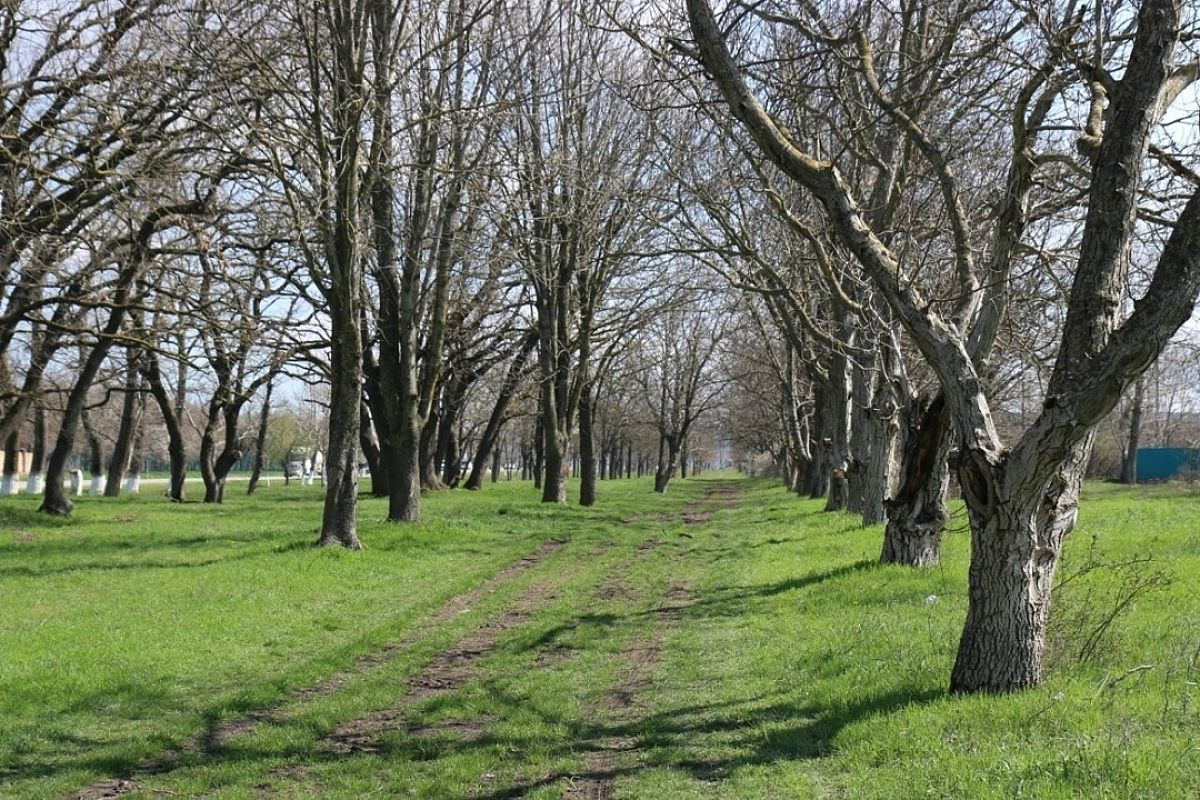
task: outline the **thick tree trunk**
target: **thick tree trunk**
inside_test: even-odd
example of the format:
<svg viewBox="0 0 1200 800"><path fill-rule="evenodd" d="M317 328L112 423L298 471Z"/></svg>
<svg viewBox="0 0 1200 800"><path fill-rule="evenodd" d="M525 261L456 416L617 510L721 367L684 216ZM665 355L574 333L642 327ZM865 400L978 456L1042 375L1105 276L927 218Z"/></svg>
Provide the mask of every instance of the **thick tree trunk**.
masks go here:
<svg viewBox="0 0 1200 800"><path fill-rule="evenodd" d="M868 428L868 460L863 467L862 502L861 512L863 526L881 524L887 520L887 502L895 474L895 449L897 428L891 415L883 415L876 410L865 421Z"/></svg>
<svg viewBox="0 0 1200 800"><path fill-rule="evenodd" d="M1077 446L1046 487L1025 476L1005 475L1002 467L993 479L981 478L976 461L965 455L959 470L972 528L972 557L969 571L968 612L950 682L951 692L1001 693L1037 686L1040 682L1052 586L1063 540L1073 527L1077 516L1079 490L1093 439L1090 435Z"/></svg>
<svg viewBox="0 0 1200 800"><path fill-rule="evenodd" d="M896 478L896 442L898 430L897 417L897 404L891 385L881 376L873 384L870 406L861 416L860 422L864 430L863 442L866 449L865 462L861 466L861 503L862 525L867 526L883 523L886 519L887 500L893 493L892 489Z"/></svg>
<svg viewBox="0 0 1200 800"><path fill-rule="evenodd" d="M336 313L331 345L331 387L328 448L325 463L328 474L322 524L317 546L340 546L355 550L362 548L357 535L357 497L358 481L357 460L360 412L362 355L356 315L350 315L338 329Z"/></svg>
<svg viewBox="0 0 1200 800"><path fill-rule="evenodd" d="M578 412L580 475L579 504L586 507L595 505L596 500L597 478L597 465L594 450L594 410L591 386L585 386L581 393Z"/></svg>
<svg viewBox="0 0 1200 800"><path fill-rule="evenodd" d="M1130 416L1129 429L1125 451L1123 455L1120 480L1122 484L1131 485L1137 484L1137 454L1139 447L1143 408L1145 379L1143 375L1136 381Z"/></svg>
<svg viewBox="0 0 1200 800"><path fill-rule="evenodd" d="M412 414L403 416L396 431L397 435L392 464L389 473L390 488L388 522L415 522L420 520L422 483L420 472L420 441L421 437L414 405Z"/></svg>
<svg viewBox="0 0 1200 800"><path fill-rule="evenodd" d="M44 406L38 401L34 414L33 440L30 470L26 486L26 493L33 495L40 494L42 490L42 478L45 462L46 427Z"/></svg>
<svg viewBox="0 0 1200 800"><path fill-rule="evenodd" d="M917 567L932 566L940 562L940 543L948 516L945 503L949 480L948 461L952 440L948 416L943 397L939 395L931 401L914 400L908 414L908 432L904 438L899 487L887 504L887 520L881 557L881 563L894 563Z"/></svg>

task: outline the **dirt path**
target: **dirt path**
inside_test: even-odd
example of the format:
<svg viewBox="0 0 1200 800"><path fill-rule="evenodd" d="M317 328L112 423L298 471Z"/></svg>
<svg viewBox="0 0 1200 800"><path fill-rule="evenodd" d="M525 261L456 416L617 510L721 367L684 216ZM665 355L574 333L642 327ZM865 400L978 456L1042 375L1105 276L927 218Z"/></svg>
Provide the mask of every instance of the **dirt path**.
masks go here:
<svg viewBox="0 0 1200 800"><path fill-rule="evenodd" d="M215 752L234 737L250 730L256 725L274 721L280 708L291 702L312 700L332 693L343 687L354 678L385 666L431 631L448 622L534 567L563 546L566 542L552 539L546 542L535 551L510 565L480 585L450 600L399 640L360 657L352 664L315 683L294 689L273 706L252 712L241 717L213 723L201 736L188 742L180 750L170 751L141 763L127 774L90 784L66 796L65 800L98 800L123 796L141 787L134 776L152 776L171 771L188 755ZM531 589L524 594L511 611L506 612L497 619L512 622L523 601L528 602ZM490 629L488 623L478 630ZM497 638L505 628L496 631ZM483 645L480 639L475 646Z"/></svg>
<svg viewBox="0 0 1200 800"><path fill-rule="evenodd" d="M686 609L693 601L692 590L681 582L671 582L663 599L650 616L652 623L649 631L631 641L620 654L622 680L598 705L587 710L587 721L597 727L604 725L629 730L650 712L645 696L659 667L666 640ZM636 771L645 757L637 737L614 735L595 740L586 752L586 769L582 774L569 777L563 800L607 800L613 796L618 775ZM735 487L724 483L715 483L705 487L704 493L688 503L679 514L686 527L697 527L710 523L717 510L737 506L740 496ZM644 543L641 553L650 545L657 546L657 541ZM677 551L672 558L680 558L682 554Z"/></svg>
<svg viewBox="0 0 1200 800"><path fill-rule="evenodd" d="M648 712L644 697L660 664L662 651L670 630L679 619L682 610L692 602L692 592L682 585L674 583L669 589L664 602L654 610L652 631L633 640L620 652L622 681L598 704L585 712L591 725L627 728L641 720ZM613 796L617 775L638 769L643 759L640 743L636 737L609 735L593 741L585 755L586 770L582 773L568 778L563 800L607 800Z"/></svg>

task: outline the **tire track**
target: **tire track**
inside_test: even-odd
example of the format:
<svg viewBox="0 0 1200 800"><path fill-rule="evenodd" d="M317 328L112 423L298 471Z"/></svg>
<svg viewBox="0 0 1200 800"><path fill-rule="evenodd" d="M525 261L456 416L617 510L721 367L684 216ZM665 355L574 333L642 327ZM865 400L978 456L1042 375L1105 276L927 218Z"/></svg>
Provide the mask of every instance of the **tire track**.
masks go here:
<svg viewBox="0 0 1200 800"><path fill-rule="evenodd" d="M545 542L534 552L516 561L476 587L451 599L402 638L359 657L350 665L317 682L294 689L270 707L254 711L230 720L211 722L204 733L184 744L180 749L169 751L142 762L124 774L92 783L65 796L64 800L101 800L120 797L142 788L135 776L150 777L167 773L178 767L188 755L213 755L236 736L247 732L259 724L276 722L279 709L291 703L311 701L330 694L344 687L354 678L381 668L394 661L405 651L439 626L445 624L530 570L566 544L564 540L552 539Z"/></svg>

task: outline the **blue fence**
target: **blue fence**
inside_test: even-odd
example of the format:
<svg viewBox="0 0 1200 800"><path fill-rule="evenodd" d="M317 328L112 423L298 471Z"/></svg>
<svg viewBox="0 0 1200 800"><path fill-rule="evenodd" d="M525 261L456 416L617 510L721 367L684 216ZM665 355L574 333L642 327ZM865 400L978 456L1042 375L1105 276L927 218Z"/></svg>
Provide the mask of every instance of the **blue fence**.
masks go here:
<svg viewBox="0 0 1200 800"><path fill-rule="evenodd" d="M1140 448L1137 453L1137 477L1139 481L1161 481L1171 479L1183 473L1200 471L1200 448Z"/></svg>

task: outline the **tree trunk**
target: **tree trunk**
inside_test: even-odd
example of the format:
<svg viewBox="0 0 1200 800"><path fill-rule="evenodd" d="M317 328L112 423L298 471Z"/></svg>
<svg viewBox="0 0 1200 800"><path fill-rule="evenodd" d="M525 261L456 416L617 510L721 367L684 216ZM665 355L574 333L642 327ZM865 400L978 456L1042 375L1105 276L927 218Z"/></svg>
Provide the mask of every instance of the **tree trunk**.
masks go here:
<svg viewBox="0 0 1200 800"><path fill-rule="evenodd" d="M825 508L826 512L844 510L848 499L847 473L848 469L849 401L847 379L847 358L836 352L831 360L829 393L827 397L828 418L831 424L829 437L822 442L822 449L829 474L829 492Z"/></svg>
<svg viewBox="0 0 1200 800"><path fill-rule="evenodd" d="M362 351L357 325L357 315L333 313L334 325L331 339L329 435L325 465L328 473L321 531L317 546L341 546L353 550L362 549L357 534L357 462L361 393ZM358 292L359 286L334 288L338 290Z"/></svg>
<svg viewBox="0 0 1200 800"><path fill-rule="evenodd" d="M594 449L594 408L591 386L585 386L581 392L578 411L580 475L579 504L586 507L593 506L596 501L597 477L597 464Z"/></svg>
<svg viewBox="0 0 1200 800"><path fill-rule="evenodd" d="M19 428L15 428L5 440L4 453L3 478L0 482L0 495L9 495L17 493L17 479L19 464Z"/></svg>
<svg viewBox="0 0 1200 800"><path fill-rule="evenodd" d="M39 401L36 406L34 414L33 439L32 452L29 474L26 487L26 493L33 495L40 494L42 490L42 474L44 469L46 432L44 405Z"/></svg>
<svg viewBox="0 0 1200 800"><path fill-rule="evenodd" d="M138 416L138 422L133 435L128 469L125 480L124 491L128 494L137 495L140 491L140 481L143 455L145 430L145 397L141 394L140 399L141 410Z"/></svg>
<svg viewBox="0 0 1200 800"><path fill-rule="evenodd" d="M374 498L385 497L389 496L387 474L384 462L385 458L377 441L382 441L382 436L378 439L372 435L372 428L376 426L375 418L372 414L368 403L364 401L360 405L360 446L371 477L371 493Z"/></svg>
<svg viewBox="0 0 1200 800"><path fill-rule="evenodd" d="M269 425L274 380L269 380L266 385L255 444L255 449L253 467L246 493L251 496L257 488L265 463L265 454Z"/></svg>
<svg viewBox="0 0 1200 800"><path fill-rule="evenodd" d="M543 481L544 464L545 436L541 412L539 406L539 416L535 425L535 432L532 467L534 488L538 490L542 489Z"/></svg>
<svg viewBox="0 0 1200 800"><path fill-rule="evenodd" d="M655 475L654 491L661 494L666 492L668 485L678 466L680 444L679 437L673 433L660 436L659 461Z"/></svg>
<svg viewBox="0 0 1200 800"><path fill-rule="evenodd" d="M103 443L91 423L90 412L85 402L80 418L88 444L89 458L88 463L90 480L88 494L92 496L102 495L103 490L104 470Z"/></svg>
<svg viewBox="0 0 1200 800"><path fill-rule="evenodd" d="M895 494L886 504L887 522L881 556L881 563L894 563L917 567L932 566L940 562L940 543L948 516L945 503L949 480L948 459L952 441L950 424L943 396L939 394L931 402L915 398L907 415L909 430L904 438L900 475L901 482Z"/></svg>
<svg viewBox="0 0 1200 800"><path fill-rule="evenodd" d="M393 454L392 468L388 470L390 486L388 522L415 522L420 520L422 483L420 472L420 444L421 436L414 402L411 414L404 414L396 431L397 436Z"/></svg>
<svg viewBox="0 0 1200 800"><path fill-rule="evenodd" d="M1145 379L1144 375L1136 381L1130 416L1130 421L1128 437L1122 463L1120 480L1122 484L1133 485L1137 483L1137 454L1139 446L1142 419Z"/></svg>
<svg viewBox="0 0 1200 800"><path fill-rule="evenodd" d="M981 475L978 458L965 455L958 469L972 529L972 555L969 573L967 616L949 686L954 693L1002 693L1036 686L1040 683L1046 628L1054 575L1064 538L1073 527L1077 515L1079 490L1093 438L1090 434L1071 453L1046 486L1040 486L1032 478L994 467L995 475Z"/></svg>
<svg viewBox="0 0 1200 800"><path fill-rule="evenodd" d="M432 491L444 488L439 473L439 465L437 461L437 434L440 417L440 411L435 411L429 415L420 431L419 442L419 472L422 490Z"/></svg>
<svg viewBox="0 0 1200 800"><path fill-rule="evenodd" d="M139 348L129 347L127 351L127 369L124 395L122 399L122 408L118 431L109 463L109 468L103 494L107 497L115 497L119 496L133 449L133 439L139 428L142 403L140 389L141 376L138 361L140 357Z"/></svg>
<svg viewBox="0 0 1200 800"><path fill-rule="evenodd" d="M543 453L544 465L542 484L542 502L566 504L566 477L568 465L566 457L567 436L551 422L547 421L543 424Z"/></svg>
<svg viewBox="0 0 1200 800"><path fill-rule="evenodd" d="M177 384L177 393L174 400L168 395L162 378L157 356L148 352L143 362L143 369L151 394L159 408L168 436L167 446L170 468L168 495L173 502L185 502L186 463L185 443L181 424L184 395ZM184 366L181 362L180 386L184 380Z"/></svg>
<svg viewBox="0 0 1200 800"><path fill-rule="evenodd" d="M870 418L872 414L872 372L877 365L878 358L873 358L868 366L857 361L851 365L850 396L847 411L849 423L849 434L846 464L847 488L845 510L862 515L869 500L867 496L868 473L872 465ZM882 505L882 495L878 501Z"/></svg>
<svg viewBox="0 0 1200 800"><path fill-rule="evenodd" d="M112 310L102 336L88 355L76 381L69 394L56 442L47 464L43 501L38 511L54 515L66 516L70 514L74 506L64 490L63 479L67 463L74 448L74 439L81 419L85 413L87 395L112 344L112 337L118 332L124 313L124 307L117 307Z"/></svg>

